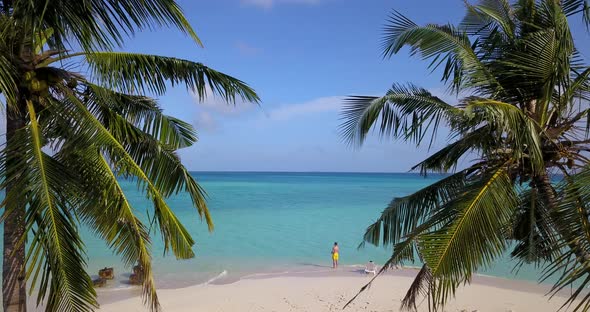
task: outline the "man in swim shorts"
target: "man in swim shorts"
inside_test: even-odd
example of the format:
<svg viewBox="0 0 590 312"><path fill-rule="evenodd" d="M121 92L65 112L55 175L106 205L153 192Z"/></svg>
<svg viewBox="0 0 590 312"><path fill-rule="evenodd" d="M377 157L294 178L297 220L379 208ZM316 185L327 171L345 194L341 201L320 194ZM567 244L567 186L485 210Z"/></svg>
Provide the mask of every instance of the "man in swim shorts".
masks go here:
<svg viewBox="0 0 590 312"><path fill-rule="evenodd" d="M332 256L333 264L333 268L337 268L338 264L339 256L339 249L338 244L336 241L334 244L331 252Z"/></svg>

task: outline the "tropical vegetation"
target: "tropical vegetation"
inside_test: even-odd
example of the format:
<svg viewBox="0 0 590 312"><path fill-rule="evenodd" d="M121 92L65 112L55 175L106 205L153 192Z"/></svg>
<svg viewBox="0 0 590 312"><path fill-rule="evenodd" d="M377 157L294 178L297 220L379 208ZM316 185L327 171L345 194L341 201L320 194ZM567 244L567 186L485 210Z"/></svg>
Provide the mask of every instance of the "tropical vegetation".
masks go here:
<svg viewBox="0 0 590 312"><path fill-rule="evenodd" d="M555 281L551 294L571 286L571 295L563 304L578 310L590 310L590 293L584 290L590 283L590 166L588 157L590 149L590 66L576 47L570 24L574 21L590 27L590 7L585 0L484 0L477 4L466 3L466 15L459 25L417 24L397 11L392 12L384 30L383 54L387 59L409 46L411 55L428 61L431 70L442 75L441 79L458 100L452 104L423 88L410 84L395 84L382 96L354 96L347 99L343 113L342 135L352 144L361 144L372 128L384 136L420 145L431 146L441 128L449 131L448 144L411 168L423 174L446 173L440 180L410 195L393 199L364 235L364 243L393 247L392 255L381 272L390 265L406 262L420 262L422 266L401 304L403 309L414 310L419 298L425 297L429 308L439 311L459 287L470 282L473 274L508 254L519 264L535 264L542 268L540 279Z"/></svg>
<svg viewBox="0 0 590 312"><path fill-rule="evenodd" d="M27 282L29 293L37 293L37 304L44 306L46 311L89 311L98 307L95 290L86 269L85 247L79 233L80 227L87 227L107 242L113 252L121 256L125 265L140 264L146 275L142 287L143 299L152 311L160 308L151 267L151 238L154 232L160 233L167 253L171 251L177 259L193 258L193 239L166 203L166 198L178 192L188 193L198 214L205 219L210 230L213 226L204 197L204 192L180 161L177 150L192 145L197 139L195 131L190 124L164 114L155 97L162 95L171 87L184 86L202 99L211 91L231 103L238 99L258 103L257 94L242 81L193 61L155 55L119 52L126 40L138 31L163 27L176 28L192 39L197 47L201 42L174 0L85 0L77 1L55 0L0 0L0 95L6 118L6 141L0 152L0 186L4 193L2 221L4 228L3 301L4 311L26 311ZM128 200L120 184L122 178L134 180L152 204L147 208L147 221Z"/></svg>

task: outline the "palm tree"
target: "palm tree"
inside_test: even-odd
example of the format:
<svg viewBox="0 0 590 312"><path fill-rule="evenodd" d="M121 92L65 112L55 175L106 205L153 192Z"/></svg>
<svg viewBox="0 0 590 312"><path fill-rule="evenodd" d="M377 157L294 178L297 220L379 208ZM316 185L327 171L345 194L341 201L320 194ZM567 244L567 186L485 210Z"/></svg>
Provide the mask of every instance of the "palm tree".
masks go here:
<svg viewBox="0 0 590 312"><path fill-rule="evenodd" d="M77 229L86 225L107 242L129 267L138 262L145 271L142 295L150 310L160 310L151 267L151 230L160 231L167 252L171 251L179 259L192 258L194 241L164 200L171 195L180 192L188 192L198 213L212 231L213 225L204 198L204 192L180 161L176 150L195 144L196 136L192 125L163 113L157 102L145 94L159 96L172 86L181 85L196 92L202 100L210 89L232 103L237 98L252 102L260 101L255 92L242 81L192 61L153 55L113 52L114 48L121 48L125 39L139 30L163 26L176 27L200 45L200 41L174 0L104 0L82 1L50 0L0 0L0 91L7 118L6 144L0 152L1 188L6 191L3 206L4 238L3 296L4 311L26 311L26 283L30 282L30 291L38 291L37 304L43 303L47 311L90 311L98 306L91 279L86 271L85 248ZM142 222L129 202L119 182L120 177L134 180L153 205L148 213L149 225Z"/></svg>
<svg viewBox="0 0 590 312"><path fill-rule="evenodd" d="M459 25L418 25L398 12L392 14L385 29L383 56L390 57L408 45L412 54L430 61L430 69L442 73L442 81L462 99L453 105L417 86L396 84L382 97L362 96L349 97L343 112L342 132L351 144L361 144L373 127L381 134L420 145L432 143L439 128L447 127L450 133L447 145L413 167L423 175L430 173L448 173L442 179L408 196L393 199L375 222L367 228L363 242L393 247L393 252L385 267L407 261L420 261L423 265L401 304L404 309L415 309L418 296L427 296L429 307L437 309L444 305L460 286L469 283L473 274L508 252L520 264L533 263L544 267L542 278L555 277L554 293L571 285L575 290L564 305L575 303L575 309L590 309L590 295L582 291L590 281L590 165L587 157L590 150L589 130L590 68L576 49L567 18L581 13L588 27L590 8L584 0L521 0L511 3L507 0L484 0L478 5L466 4L467 14ZM469 160L465 169L458 166L461 159Z"/></svg>

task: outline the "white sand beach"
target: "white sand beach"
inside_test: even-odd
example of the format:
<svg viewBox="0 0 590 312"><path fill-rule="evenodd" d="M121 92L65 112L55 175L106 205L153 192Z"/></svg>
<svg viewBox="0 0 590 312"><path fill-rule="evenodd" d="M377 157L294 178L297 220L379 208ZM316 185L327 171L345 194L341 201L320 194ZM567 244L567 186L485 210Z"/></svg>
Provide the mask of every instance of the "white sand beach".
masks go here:
<svg viewBox="0 0 590 312"><path fill-rule="evenodd" d="M344 305L371 276L354 275L322 274L318 276L283 275L276 277L246 278L233 283L218 285L211 284L190 286L185 288L160 290L159 294L164 312L205 311L341 311ZM459 290L456 298L446 307L445 311L555 311L559 309L565 300L562 296L550 299L543 294L550 288L532 283L478 276L472 284ZM399 311L401 301L412 280L412 270L402 270L395 273L379 277L369 290L362 294L345 311ZM139 296L111 302L107 299L113 294L100 293L101 311L146 311ZM421 302L418 311L428 311L427 302Z"/></svg>

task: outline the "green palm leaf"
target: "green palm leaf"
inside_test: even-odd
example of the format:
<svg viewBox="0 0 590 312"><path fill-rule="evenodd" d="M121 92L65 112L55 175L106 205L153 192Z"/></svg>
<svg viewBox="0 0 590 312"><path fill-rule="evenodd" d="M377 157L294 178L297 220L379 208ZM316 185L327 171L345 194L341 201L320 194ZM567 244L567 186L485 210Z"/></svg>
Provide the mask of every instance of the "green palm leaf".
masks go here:
<svg viewBox="0 0 590 312"><path fill-rule="evenodd" d="M590 309L590 296L583 288L590 283L590 226L588 214L588 169L590 145L587 135L590 128L586 100L590 99L589 70L582 55L576 48L568 23L568 17L581 13L586 20L590 11L586 0L530 1L481 0L477 5L466 4L467 15L458 27L450 25L418 25L397 12L393 13L385 30L384 53L387 58L409 45L412 54L431 61L430 69L443 67L442 80L450 89L467 95L455 107L442 103L422 89L415 87L390 91L392 98L359 96L351 98L343 113L342 135L350 142L362 143L371 129L375 128L379 134L420 144L425 134L432 134L442 127L450 128L449 143L412 168L422 173L454 171L467 154L476 158L476 163L467 174L460 171L406 197L394 199L376 222L368 228L364 238L365 242L394 247L388 264L418 258L425 265L403 301L402 308L412 309L419 294L428 296L430 306L437 308L445 304L459 286L470 281L472 274L489 265L513 243L512 256L518 260L517 267L525 263L534 263L545 268L543 278L558 276L553 292L557 292L567 286L574 286L575 290L563 306L576 302L576 309ZM560 184L554 183L551 176L557 171L564 175Z"/></svg>
<svg viewBox="0 0 590 312"><path fill-rule="evenodd" d="M432 60L430 67L434 70L444 63L443 81L450 82L454 92L470 87L480 87L489 89L491 93L496 92L501 89L495 78L478 58L466 33L450 25L433 25L419 26L395 10L388 20L383 41L383 53L385 57L390 57L406 45L410 46L412 54L420 53L422 58Z"/></svg>
<svg viewBox="0 0 590 312"><path fill-rule="evenodd" d="M408 196L393 199L377 220L367 228L364 237L364 241L376 245L382 244L386 245L399 243L405 237L415 231L416 227L428 217L434 214L461 192L466 183L467 177L477 168L469 168L444 178Z"/></svg>
<svg viewBox="0 0 590 312"><path fill-rule="evenodd" d="M341 125L341 133L350 144L362 144L371 128L380 120L379 134L411 141L419 145L427 134L431 134L431 144L434 139L437 127L443 122L450 122L461 114L461 110L446 103L426 90L412 85L404 86L395 84L383 97L352 96L348 98L342 114L344 121Z"/></svg>
<svg viewBox="0 0 590 312"><path fill-rule="evenodd" d="M432 274L436 277L444 276L448 280L447 284L441 284L443 288L452 288L457 283L469 280L472 273L482 266L488 265L505 250L505 233L513 212L517 206L518 198L514 190L505 168L500 168L484 176L480 177L465 189L464 193L453 200L447 205L453 208L454 219L443 227L435 231L420 235L419 242L421 253L425 263L432 269Z"/></svg>
<svg viewBox="0 0 590 312"><path fill-rule="evenodd" d="M63 0L33 0L29 1L2 1L5 12L13 11L11 16L18 17L19 22L31 28L42 31L49 28L53 29L55 33L49 42L49 47L61 49L73 43L77 43L87 50L93 50L97 48L109 49L118 46L122 46L125 38L134 34L136 30L153 29L157 26L169 26L174 27L191 37L196 43L201 44L200 40L184 16L176 1L170 0L147 0L140 2L129 0L118 1L114 0L108 0L85 2L74 2Z"/></svg>
<svg viewBox="0 0 590 312"><path fill-rule="evenodd" d="M413 255L416 235L413 236L395 245L393 253L389 260L386 261L381 268L369 282L364 285L357 293L354 297L349 300L343 307L344 310L348 306L363 292L369 288L376 278L377 278L393 265L400 263L404 260L413 259Z"/></svg>
<svg viewBox="0 0 590 312"><path fill-rule="evenodd" d="M33 167L25 172L29 173L26 179L30 193L28 217L28 226L30 230L35 229L29 252L28 260L30 268L28 275L35 271L32 288L40 270L42 273L39 291L39 299L43 299L47 295L46 305L48 310L63 311L92 311L97 305L91 279L85 271L85 261L82 254L83 244L78 234L75 218L71 213L67 203L62 196L68 192L63 189L55 189L59 186L66 187L72 186L66 183L71 180L62 166L42 151L43 139L32 102L28 102L28 112L31 122L29 129L29 133L31 141L29 147L30 159L28 165Z"/></svg>
<svg viewBox="0 0 590 312"><path fill-rule="evenodd" d="M164 145L168 146L175 149L187 147L193 145L197 140L194 130L192 125L173 117L164 114L154 99L143 96L137 96L120 93L96 85L83 82L87 87L83 93L87 100L86 103L91 111L101 115L105 118L104 115L118 116L132 125L141 129L142 131L158 140Z"/></svg>
<svg viewBox="0 0 590 312"><path fill-rule="evenodd" d="M5 42L0 42L0 94L4 97L6 101L13 101L15 100L17 85L17 69L10 57L10 46ZM17 36L19 34L10 23L9 19L0 16L0 35L10 41L14 42L17 40L12 40L13 36Z"/></svg>
<svg viewBox="0 0 590 312"><path fill-rule="evenodd" d="M477 5L466 4L467 10L467 14L459 26L471 35L482 35L484 38L493 40L495 35L499 35L512 40L516 34L516 30L515 11L511 8L509 0L486 0Z"/></svg>
<svg viewBox="0 0 590 312"><path fill-rule="evenodd" d="M153 201L156 209L155 214L165 239L173 238L180 233L185 236L186 241L165 241L167 247L171 246L177 257L183 258L192 257L192 240L162 199L177 191L188 191L199 213L204 217L211 230L213 225L203 197L203 191L184 167L174 152L178 144L170 144L171 140L158 138L158 134L172 123L165 122L155 123L163 128L147 127L148 133L136 126L145 125L142 118L137 125L132 122L139 116L166 120L171 117L163 115L157 106L156 102L150 99L111 92L90 85L97 93L85 92L87 102L84 106L73 97L69 96L66 100L53 103L48 107L58 127L62 124L80 124L80 120L84 120L84 124L68 136L62 136L64 146L89 146L89 149L79 152L75 149L65 148L57 154L67 162L76 164L77 172L81 173L87 189L83 193L91 195L79 210L81 218L109 243L116 253L122 255L125 264L130 266L137 262L143 267L145 276L143 293L145 301L154 310L160 309L152 274L149 245L149 237L144 226L134 215L111 169L112 164L119 174L127 175L131 174L140 178L141 184L147 188L148 195ZM185 137L180 131L173 142L191 142L194 137L191 127ZM97 150L114 144L116 151L104 150L111 157L108 162ZM112 216L118 216L116 224L112 222ZM96 193L97 187L106 191ZM66 119L60 121L59 115ZM107 137L106 143L101 139ZM97 136L97 132L105 134ZM96 209L105 205L104 209Z"/></svg>
<svg viewBox="0 0 590 312"><path fill-rule="evenodd" d="M461 158L469 154L470 152L475 153L484 151L490 149L490 142L487 140L492 132L492 127L488 124L474 130L461 135L461 137L454 142L449 144L422 161L411 168L413 170L419 169L421 174L425 175L429 172L447 173L452 170L456 169L458 163Z"/></svg>
<svg viewBox="0 0 590 312"><path fill-rule="evenodd" d="M3 280L4 309L25 305L26 283L30 282L32 292L38 290L37 303L45 305L47 311L86 311L96 308L96 294L85 270L84 247L77 232L79 222L84 224L105 240L126 265L140 264L144 271L143 298L151 310L160 310L151 267L150 229L144 225L127 199L118 181L121 177L134 179L153 205L147 220L162 235L166 253L171 249L177 258L192 258L194 241L164 200L179 192L188 193L198 213L212 231L213 223L206 204L204 191L181 163L176 150L196 143L197 135L190 124L163 113L155 100L145 97L146 93L161 95L172 86L183 85L202 99L209 93L217 94L229 102L243 101L259 102L257 94L242 81L214 70L200 63L168 57L111 51L122 46L125 39L140 30L170 25L190 36L197 44L201 44L175 0L93 0L77 2L58 0L0 1L0 92L7 115L7 144L0 152L0 186L7 192L2 204L5 235L5 258ZM79 46L80 52L65 50ZM25 241L30 243L28 250L24 250Z"/></svg>
<svg viewBox="0 0 590 312"><path fill-rule="evenodd" d="M64 103L68 103L81 120L85 121L86 129L82 130L91 132L95 142L105 149L103 152L107 153L114 168L122 174L128 174L138 178L138 184L146 189L147 195L152 201L154 205L155 220L160 227L160 231L163 236L166 251L171 248L176 257L181 259L192 258L194 254L191 248L194 242L187 231L182 225L166 203L160 190L148 176L147 174L111 132L93 115L88 111L84 104L75 97L67 90L63 90L68 100ZM161 170L158 174L164 175L169 173Z"/></svg>
<svg viewBox="0 0 590 312"><path fill-rule="evenodd" d="M108 162L96 149L91 148L73 155L59 155L66 157L68 162L72 164L82 176L81 180L85 182L82 186L86 189L85 194L95 194L86 200L79 211L81 220L103 238L116 253L122 256L124 265L130 267L136 264L141 265L143 272L143 293L144 303L148 304L151 310L159 310L159 303L152 271L151 258L151 242L148 231L144 224L140 221L122 189ZM95 192L96 188L103 192ZM92 168L90 173L88 168Z"/></svg>
<svg viewBox="0 0 590 312"><path fill-rule="evenodd" d="M464 100L466 106L465 110L467 115L473 116L470 121L475 123L484 122L498 131L498 137L506 137L503 147L511 149L514 159L519 159L526 157L533 172L542 172L545 168L543 156L541 139L539 135L539 127L535 120L531 119L515 106L510 104L488 99L473 98L471 97ZM501 152L498 150L487 152L494 153Z"/></svg>
<svg viewBox="0 0 590 312"><path fill-rule="evenodd" d="M587 286L590 282L590 267L588 266L590 259L587 255L590 251L590 226L589 215L590 189L589 185L590 177L590 170L587 165L580 172L565 179L557 188L558 198L556 210L552 212L552 220L560 235L558 244L552 245L553 252L560 254L544 271L544 279L557 275L558 279L551 292L556 293L568 286L576 289L563 305L574 304L579 295L583 295L582 299L577 302L575 310L587 310L590 306L590 296L584 293Z"/></svg>
<svg viewBox="0 0 590 312"><path fill-rule="evenodd" d="M427 297L431 294L433 290L433 286L435 282L430 269L427 265L423 265L419 272L417 273L415 278L403 299L401 305L402 309L409 311L417 311L416 303L419 297Z"/></svg>
<svg viewBox="0 0 590 312"><path fill-rule="evenodd" d="M213 230L213 223L205 202L205 193L183 165L175 152L177 148L190 145L194 139L193 129L191 125L174 118L158 113L149 120L142 120L140 128L127 120L115 111L109 109L112 98L95 98L89 97L86 105L92 110L101 110L98 117L107 130L111 133L116 140L122 144L135 163L142 169L164 197L183 191L189 194L200 216L205 218L210 230ZM127 103L123 102L124 106L133 105L134 102ZM119 97L124 95L114 94Z"/></svg>
<svg viewBox="0 0 590 312"><path fill-rule="evenodd" d="M518 242L511 254L513 258L520 259L521 264L528 263L535 263L539 265L546 261L550 261L559 255L552 249L556 243L557 237L551 219L551 214L549 208L540 195L538 188L530 188L520 192L520 200L519 208L514 216L513 229L510 237Z"/></svg>
<svg viewBox="0 0 590 312"><path fill-rule="evenodd" d="M564 13L568 16L570 16L582 13L583 20L588 28L590 25L590 5L588 0L561 0L561 6Z"/></svg>
<svg viewBox="0 0 590 312"><path fill-rule="evenodd" d="M572 109L572 106L576 104L580 101L590 101L590 67L588 67L578 74L576 71L574 78L569 86L561 96L557 102L559 103L558 108L565 109L567 108Z"/></svg>
<svg viewBox="0 0 590 312"><path fill-rule="evenodd" d="M93 77L103 85L119 90L124 93L133 94L138 92L142 94L149 92L159 95L164 93L167 89L166 81L174 85L184 84L188 90L193 90L202 100L206 95L208 85L214 93L221 95L224 100L235 103L236 97L249 102L258 102L259 98L247 84L235 78L212 69L200 63L169 57L142 54L118 52L93 52L84 54L85 59L89 66Z"/></svg>

